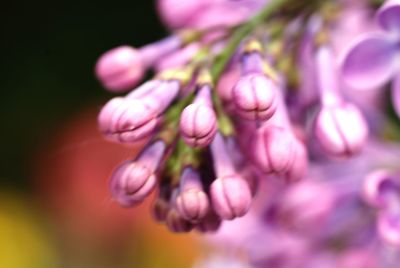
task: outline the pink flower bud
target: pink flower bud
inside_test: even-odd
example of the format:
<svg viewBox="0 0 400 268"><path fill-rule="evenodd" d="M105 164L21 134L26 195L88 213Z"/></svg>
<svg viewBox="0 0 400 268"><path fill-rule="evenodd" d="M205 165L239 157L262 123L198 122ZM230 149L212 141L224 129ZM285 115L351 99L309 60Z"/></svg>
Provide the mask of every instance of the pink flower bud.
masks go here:
<svg viewBox="0 0 400 268"><path fill-rule="evenodd" d="M227 152L226 146L222 137L218 132L211 145L211 149L214 162L214 169L218 178L213 181L210 187L210 194L213 207L218 215L223 219L231 220L237 217L240 217L245 215L249 209L252 201L252 196L250 188L247 182L242 177L238 175L234 169L232 161Z"/></svg>
<svg viewBox="0 0 400 268"><path fill-rule="evenodd" d="M187 232L188 232L192 230L193 226L189 221L185 220L177 210L174 205L176 203L179 192L179 188L174 188L171 194L170 201L170 208L166 217L166 224L170 231L178 233Z"/></svg>
<svg viewBox="0 0 400 268"><path fill-rule="evenodd" d="M158 0L157 4L159 12L164 23L172 28L181 28L185 27L188 22L196 15L196 13L200 12L204 6L208 6L211 1L209 0L193 0L189 1L173 0Z"/></svg>
<svg viewBox="0 0 400 268"><path fill-rule="evenodd" d="M388 191L393 191L396 187L396 183L393 179L393 177L388 171L384 170L378 170L371 173L364 179L363 190L363 198L367 201L369 205L379 208L383 208L387 205L386 202L387 200L385 195L387 195Z"/></svg>
<svg viewBox="0 0 400 268"><path fill-rule="evenodd" d="M237 175L236 176L226 176L221 178L217 178L211 185L210 191L212 202L214 208L217 213L222 219L231 220L235 218L244 216L249 210L252 199L251 191L246 181L241 177Z"/></svg>
<svg viewBox="0 0 400 268"><path fill-rule="evenodd" d="M151 96L152 93L161 86L162 86L164 81L156 79L154 80L150 80L144 83L138 87L134 89L126 95L126 98L131 99L141 99L146 97Z"/></svg>
<svg viewBox="0 0 400 268"><path fill-rule="evenodd" d="M324 149L330 154L338 156L349 156L358 153L362 148L367 140L368 132L368 126L362 114L356 106L350 103L345 103L335 106L326 106L322 108L316 120L315 129L315 133L316 137Z"/></svg>
<svg viewBox="0 0 400 268"><path fill-rule="evenodd" d="M180 122L180 132L182 137L187 144L192 147L204 147L209 145L213 139L216 133L217 129L217 122L215 113L212 108L211 99L211 94L209 86L203 86L196 97L195 101L184 109L181 115Z"/></svg>
<svg viewBox="0 0 400 268"><path fill-rule="evenodd" d="M254 164L266 173L283 173L288 172L291 167L296 155L297 145L293 135L287 129L272 125L266 125L256 131L254 139L251 145Z"/></svg>
<svg viewBox="0 0 400 268"><path fill-rule="evenodd" d="M267 78L265 75L258 73L250 74L241 77L234 87L232 93L234 103L237 109L237 112L242 118L250 120L267 120L274 114L277 105L276 98L277 85L272 80Z"/></svg>
<svg viewBox="0 0 400 268"><path fill-rule="evenodd" d="M157 179L156 178L155 172L159 165L162 157L166 148L164 143L161 141L157 141L144 149L144 150L135 161L127 161L115 170L112 176L110 185L112 196L117 202L123 206L128 207L135 205L139 203L152 192L156 184Z"/></svg>
<svg viewBox="0 0 400 268"><path fill-rule="evenodd" d="M294 159L289 169L285 175L286 180L290 182L298 181L298 180L302 179L306 175L308 168L308 158L307 151L304 144L299 141L295 142L296 146Z"/></svg>
<svg viewBox="0 0 400 268"><path fill-rule="evenodd" d="M329 187L322 184L310 181L306 181L295 184L291 187L281 196L279 204L277 206L276 213L279 220L281 222L285 225L297 231L304 233L312 233L321 229L317 227L325 223L334 207L335 198L335 194Z"/></svg>
<svg viewBox="0 0 400 268"><path fill-rule="evenodd" d="M388 31L398 35L400 34L400 2L397 0L386 0L384 4L379 10L377 14L377 19L382 28Z"/></svg>
<svg viewBox="0 0 400 268"><path fill-rule="evenodd" d="M193 27L199 29L208 29L214 27L228 27L236 25L244 21L250 16L262 8L266 1L267 0L257 0L237 1L225 0L219 1L211 0L204 0L200 2L207 2L211 3L207 6L204 6L197 10L197 12L193 14L191 19L184 25L187 27ZM222 17L221 14L225 14Z"/></svg>
<svg viewBox="0 0 400 268"><path fill-rule="evenodd" d="M220 79L219 80L217 85L217 89L219 96L223 102L228 102L228 103L232 102L232 97L233 99L232 92L233 88L240 78L240 70L238 67L238 65L234 65L231 69L229 69L222 74Z"/></svg>
<svg viewBox="0 0 400 268"><path fill-rule="evenodd" d="M184 65L192 59L200 49L200 47L201 47L199 43L193 43L181 49L164 57L158 61L156 66L155 67L156 71L159 72L165 70L176 68L180 67Z"/></svg>
<svg viewBox="0 0 400 268"><path fill-rule="evenodd" d="M154 43L149 44L140 48L140 54L142 58L144 65L148 67L153 67L156 63L158 61L162 58L169 54L174 52L180 48L182 44L182 38L178 35L172 35Z"/></svg>
<svg viewBox="0 0 400 268"><path fill-rule="evenodd" d="M206 194L203 189L199 175L197 172L190 168L185 168L182 174L180 184L180 191L176 199L176 209L184 219L189 221L193 223L198 222L206 215L209 209L209 203L208 198Z"/></svg>
<svg viewBox="0 0 400 268"><path fill-rule="evenodd" d="M113 135L111 135L112 130L116 129L115 128L116 122L118 119L124 108L126 108L125 103L125 99L121 97L115 97L107 102L103 107L100 112L98 116L98 125L100 130L105 136L107 138L113 139Z"/></svg>
<svg viewBox="0 0 400 268"><path fill-rule="evenodd" d="M159 83L148 82L146 86L141 87L131 93L125 98L115 98L109 101L103 108L99 115L98 121L101 132L110 140L126 143L135 142L147 137L154 131L158 123L158 117L170 104L179 92L180 86L178 81L163 81Z"/></svg>
<svg viewBox="0 0 400 268"><path fill-rule="evenodd" d="M117 92L124 91L133 88L143 77L145 70L139 51L129 46L122 46L113 49L107 52L100 57L95 68L95 72L98 78L105 88Z"/></svg>
<svg viewBox="0 0 400 268"><path fill-rule="evenodd" d="M381 238L387 243L396 247L400 247L400 213L392 213L384 211L379 214L378 219L377 226L378 232Z"/></svg>
<svg viewBox="0 0 400 268"><path fill-rule="evenodd" d="M134 142L150 135L157 125L157 115L156 111L148 109L141 100L132 99L114 98L107 103L100 112L98 119L99 127L104 136L111 140L121 142Z"/></svg>

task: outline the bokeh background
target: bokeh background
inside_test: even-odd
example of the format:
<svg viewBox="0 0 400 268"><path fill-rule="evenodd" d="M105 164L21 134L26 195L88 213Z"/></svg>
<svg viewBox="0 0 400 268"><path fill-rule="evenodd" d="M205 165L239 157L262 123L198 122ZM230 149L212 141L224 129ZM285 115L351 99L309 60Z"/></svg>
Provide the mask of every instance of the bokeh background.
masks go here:
<svg viewBox="0 0 400 268"><path fill-rule="evenodd" d="M0 112L1 127L0 194L0 268L45 268L72 267L76 268L129 267L188 267L198 257L199 243L194 235L172 235L163 227L153 222L149 210L150 201L136 209L122 209L113 203L108 192L108 178L114 166L123 160L135 156L137 149L124 147L103 141L96 128L96 117L101 105L113 95L104 91L94 78L93 69L96 60L100 54L113 47L124 44L139 46L157 40L167 34L157 17L154 1L103 1L54 1L10 1L1 8L0 24L4 34L1 39Z"/></svg>

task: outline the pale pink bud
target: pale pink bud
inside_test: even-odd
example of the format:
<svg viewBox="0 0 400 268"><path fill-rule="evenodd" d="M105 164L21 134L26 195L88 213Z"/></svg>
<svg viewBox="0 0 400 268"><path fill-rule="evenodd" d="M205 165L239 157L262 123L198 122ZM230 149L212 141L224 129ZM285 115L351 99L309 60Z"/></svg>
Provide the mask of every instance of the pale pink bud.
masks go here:
<svg viewBox="0 0 400 268"><path fill-rule="evenodd" d="M111 178L110 188L113 197L121 206L129 207L139 203L152 192L155 187L157 179L155 173L155 172L159 165L166 149L165 143L161 141L157 141L145 148L135 161L127 161L115 170Z"/></svg>
<svg viewBox="0 0 400 268"><path fill-rule="evenodd" d="M154 131L158 123L158 117L170 104L179 93L180 85L178 81L163 81L158 83L149 82L131 93L125 98L118 97L111 100L104 106L99 115L98 120L100 131L110 140L126 143L135 142L147 137Z"/></svg>
<svg viewBox="0 0 400 268"><path fill-rule="evenodd" d="M216 133L217 129L217 122L215 113L212 107L211 100L211 90L209 86L203 86L196 97L195 101L184 109L181 115L180 122L180 132L182 137L187 144L192 147L204 147L209 145L213 139Z"/></svg>
<svg viewBox="0 0 400 268"><path fill-rule="evenodd" d="M226 176L222 178L217 178L211 185L210 191L212 202L214 208L217 213L222 219L231 220L235 218L244 216L249 210L252 199L251 191L247 182L243 178L238 175L233 175L231 176Z"/></svg>
<svg viewBox="0 0 400 268"><path fill-rule="evenodd" d="M210 187L210 194L213 207L218 215L223 219L231 220L237 217L240 217L245 215L249 209L252 201L252 196L250 188L248 184L235 170L231 159L228 154L224 140L221 135L222 134L217 133L211 145L211 149L214 162L214 169L218 178L213 181Z"/></svg>
<svg viewBox="0 0 400 268"><path fill-rule="evenodd" d="M152 67L158 61L165 56L177 50L181 47L182 43L182 38L178 35L173 35L168 37L167 37L154 43L149 44L140 48L140 54L142 58L144 64L148 67Z"/></svg>
<svg viewBox="0 0 400 268"><path fill-rule="evenodd" d="M239 67L236 63L232 68L226 71L222 74L220 79L218 80L217 89L219 96L223 102L228 102L228 103L232 102L232 97L233 99L232 92L233 88L240 78L240 69Z"/></svg>
<svg viewBox="0 0 400 268"><path fill-rule="evenodd" d="M107 52L100 57L96 65L95 70L96 75L103 85L103 86L111 91L119 92L133 88L142 78L146 68L143 64L142 59L138 50L129 46L120 46Z"/></svg>
<svg viewBox="0 0 400 268"><path fill-rule="evenodd" d="M387 193L395 188L396 188L396 183L393 178L393 177L388 171L384 170L378 170L371 173L364 179L363 188L363 198L367 201L369 205L379 208L383 208L387 206Z"/></svg>
<svg viewBox="0 0 400 268"><path fill-rule="evenodd" d="M278 217L282 223L298 231L310 233L317 231L321 230L317 227L326 222L333 208L334 208L335 196L334 192L329 187L322 184L310 181L304 181L296 184L289 188L281 197L276 212Z"/></svg>
<svg viewBox="0 0 400 268"><path fill-rule="evenodd" d="M164 81L157 79L153 79L155 80L150 80L144 83L138 87L134 89L126 95L126 98L133 99L141 99L145 97L151 96L152 93L161 86L163 85Z"/></svg>
<svg viewBox="0 0 400 268"><path fill-rule="evenodd" d="M202 8L209 5L210 0L193 0L189 1L175 0L158 0L157 4L159 12L164 23L172 28L181 28L185 26L196 14L202 10Z"/></svg>
<svg viewBox="0 0 400 268"><path fill-rule="evenodd" d="M177 210L174 205L176 203L179 189L175 188L172 192L170 200L170 208L167 215L165 220L166 222L167 227L173 232L181 233L182 232L188 232L192 230L193 226L189 221L185 220Z"/></svg>
<svg viewBox="0 0 400 268"><path fill-rule="evenodd" d="M400 247L400 213L392 213L385 211L380 213L379 213L377 225L378 232L381 238L387 243L396 247Z"/></svg>
<svg viewBox="0 0 400 268"><path fill-rule="evenodd" d="M255 136L251 145L253 160L257 167L259 167L264 173L283 173L288 172L292 165L296 156L297 144L292 134L287 129L272 125L267 125L256 130Z"/></svg>
<svg viewBox="0 0 400 268"><path fill-rule="evenodd" d="M157 115L156 111L149 109L140 100L123 98L118 97L111 100L104 106L99 115L98 120L99 128L105 137L111 140L119 142L134 142L150 135L157 125Z"/></svg>
<svg viewBox="0 0 400 268"><path fill-rule="evenodd" d="M193 43L181 49L164 57L158 61L156 66L155 67L156 71L159 72L165 70L181 67L191 60L198 52L200 48L201 47L199 43Z"/></svg>
<svg viewBox="0 0 400 268"><path fill-rule="evenodd" d="M315 133L316 137L324 149L330 154L338 156L349 156L358 153L364 145L368 136L368 126L360 110L354 105L350 103L343 103L343 104L331 106L324 106L317 117L315 125Z"/></svg>
<svg viewBox="0 0 400 268"><path fill-rule="evenodd" d="M180 181L180 190L178 195L176 199L176 209L184 219L194 223L199 221L204 218L207 213L209 209L209 203L208 198L206 194L203 189L202 183L198 173L189 167L184 169Z"/></svg>
<svg viewBox="0 0 400 268"><path fill-rule="evenodd" d="M274 113L277 106L276 95L276 91L279 90L276 83L261 73L255 73L253 74L248 74L240 78L234 87L232 93L233 99L238 115L245 119L252 120L268 120Z"/></svg>
<svg viewBox="0 0 400 268"><path fill-rule="evenodd" d="M295 152L294 159L289 169L285 175L286 180L291 182L300 180L301 179L306 175L308 168L308 158L307 151L304 144L296 139L295 144L295 148L296 146Z"/></svg>

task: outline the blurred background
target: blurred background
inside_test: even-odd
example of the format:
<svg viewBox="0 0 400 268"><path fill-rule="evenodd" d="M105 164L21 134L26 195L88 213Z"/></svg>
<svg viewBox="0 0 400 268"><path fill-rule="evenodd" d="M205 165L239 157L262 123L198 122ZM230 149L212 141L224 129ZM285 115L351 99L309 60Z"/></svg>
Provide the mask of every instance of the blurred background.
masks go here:
<svg viewBox="0 0 400 268"><path fill-rule="evenodd" d="M112 202L108 190L108 178L114 166L125 159L134 156L137 151L133 148L126 148L103 141L97 130L96 117L100 108L112 95L103 90L94 77L93 70L97 57L107 50L123 44L130 44L138 47L167 35L158 19L153 1L51 1L40 1L10 1L2 7L1 26L4 31L1 44L1 108L0 229L0 267L8 268L109 267L188 267L197 257L198 245L192 235L172 235L163 227L153 222L149 210L149 202L136 209L122 209Z"/></svg>

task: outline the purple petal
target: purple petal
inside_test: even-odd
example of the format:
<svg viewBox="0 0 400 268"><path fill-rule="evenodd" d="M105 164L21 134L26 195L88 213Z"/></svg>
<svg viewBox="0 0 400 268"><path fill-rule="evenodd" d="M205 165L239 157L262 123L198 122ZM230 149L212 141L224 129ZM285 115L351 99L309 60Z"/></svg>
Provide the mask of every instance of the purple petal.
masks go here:
<svg viewBox="0 0 400 268"><path fill-rule="evenodd" d="M389 35L381 33L372 33L363 36L350 46L345 55L342 65L342 73L344 81L350 86L356 89L369 89L381 86L389 80L393 74L396 62L396 57L400 51L396 46L395 42L391 39Z"/></svg>
<svg viewBox="0 0 400 268"><path fill-rule="evenodd" d="M388 31L393 32L400 34L400 1L396 0L388 0L390 1L386 1L385 5L378 11L377 15L377 19L382 28L383 28Z"/></svg>
<svg viewBox="0 0 400 268"><path fill-rule="evenodd" d="M400 118L400 73L398 73L395 77L393 83L391 92L392 96L392 101L394 109L398 117Z"/></svg>

